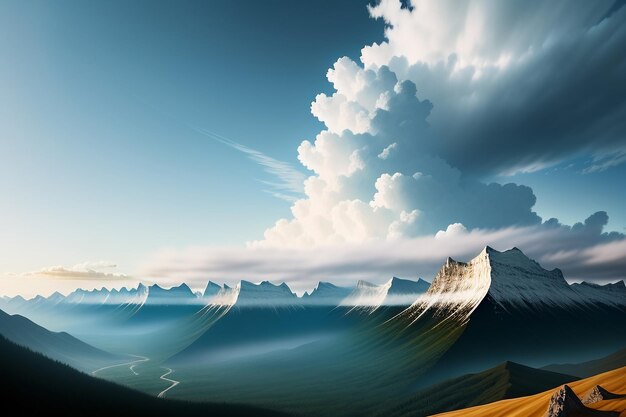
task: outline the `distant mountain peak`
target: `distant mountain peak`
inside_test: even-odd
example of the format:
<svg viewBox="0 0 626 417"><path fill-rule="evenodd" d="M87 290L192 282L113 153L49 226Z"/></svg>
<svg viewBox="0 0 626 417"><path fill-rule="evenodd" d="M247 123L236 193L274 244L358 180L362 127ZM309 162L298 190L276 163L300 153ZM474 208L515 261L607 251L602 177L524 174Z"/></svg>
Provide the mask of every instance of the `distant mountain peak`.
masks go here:
<svg viewBox="0 0 626 417"><path fill-rule="evenodd" d="M211 297L216 295L222 290L221 286L211 281L209 281L206 286L204 291L202 292L203 297Z"/></svg>
<svg viewBox="0 0 626 417"><path fill-rule="evenodd" d="M325 305L329 305L338 306L352 291L352 289L347 287L341 287L329 282L320 281L314 289L309 294L308 292L303 295L302 300L310 304Z"/></svg>
<svg viewBox="0 0 626 417"><path fill-rule="evenodd" d="M423 280L416 281L393 277L385 283L379 285L360 280L351 294L342 301L342 305L365 310L372 312L382 306L408 306L414 303L418 299L420 295L427 291L430 284Z"/></svg>
<svg viewBox="0 0 626 417"><path fill-rule="evenodd" d="M297 300L297 296L293 293L288 285L284 282L278 285L274 284L269 281L263 281L257 284L245 280L241 280L237 287L232 291L225 286L225 292L235 292L234 298L230 297L236 306L258 306L263 307L268 306L291 305Z"/></svg>
<svg viewBox="0 0 626 417"><path fill-rule="evenodd" d="M623 280L618 282L602 285L588 282L576 283L571 284L570 288L584 299L589 302L601 303L607 305L626 307L626 287Z"/></svg>

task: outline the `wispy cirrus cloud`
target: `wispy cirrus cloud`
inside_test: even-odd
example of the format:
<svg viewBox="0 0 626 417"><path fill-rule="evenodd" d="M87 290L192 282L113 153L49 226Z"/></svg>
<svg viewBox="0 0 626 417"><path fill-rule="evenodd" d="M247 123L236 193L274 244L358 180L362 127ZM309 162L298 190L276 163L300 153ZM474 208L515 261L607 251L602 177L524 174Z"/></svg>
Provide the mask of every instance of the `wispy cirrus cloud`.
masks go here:
<svg viewBox="0 0 626 417"><path fill-rule="evenodd" d="M261 182L270 188L265 191L277 198L292 202L298 199L303 194L304 188L304 181L307 177L304 173L297 169L290 163L273 158L257 150L237 142L231 139L201 127L191 126L194 130L203 135L232 148L246 155L248 158L262 167L264 171L274 177L276 181L261 180Z"/></svg>

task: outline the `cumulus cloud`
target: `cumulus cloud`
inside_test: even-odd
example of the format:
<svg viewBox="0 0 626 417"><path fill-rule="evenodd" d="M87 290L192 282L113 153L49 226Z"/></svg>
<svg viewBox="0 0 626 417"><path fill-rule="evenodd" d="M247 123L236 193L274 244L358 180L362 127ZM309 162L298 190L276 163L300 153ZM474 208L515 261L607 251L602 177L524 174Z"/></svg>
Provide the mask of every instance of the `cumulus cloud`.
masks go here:
<svg viewBox="0 0 626 417"><path fill-rule="evenodd" d="M598 212L583 222L570 227L552 220L539 225L503 228L494 230L480 229L469 230L460 224L449 225L445 231L408 239L386 240L374 240L358 245L328 245L311 249L250 247L244 248L191 248L184 250L163 250L145 263L142 273L151 278L177 277L199 287L205 284L208 279L224 281L233 285L242 279L255 281L270 280L275 282L286 281L295 290L302 291L310 289L320 280L349 285L361 279L382 283L392 276L432 278L448 256L461 260L469 260L487 245L503 250L516 246L547 268L560 267L568 280L614 281L626 277L626 240L620 233L607 233L602 231L607 219L606 213Z"/></svg>
<svg viewBox="0 0 626 417"><path fill-rule="evenodd" d="M623 162L626 145L626 60L626 7L612 0L586 1L515 2L485 1L470 1L460 4L452 0L436 1L411 0L411 8L402 7L400 0L383 0L370 9L371 16L384 20L387 25L385 42L363 47L361 58L365 73L384 67L399 79L413 81L421 93L435 105L429 120L438 137L438 153L450 163L464 172L483 174L538 170L577 154L613 152L623 157L611 158L611 164L594 164L600 169ZM353 107L361 103L356 97Z"/></svg>
<svg viewBox="0 0 626 417"><path fill-rule="evenodd" d="M513 184L485 184L475 179L466 177L437 154L434 144L436 138L431 131L427 119L433 107L429 100L420 100L414 82L400 81L385 67L373 71L345 64L346 59L341 59L328 76L338 90L332 99L365 97L361 109L367 112L368 127L366 133L351 130L349 123L341 129L333 129L332 123L311 142L306 140L298 147L298 160L314 174L305 181L304 196L292 205L293 219L282 219L265 232L264 240L252 242L253 246L276 247L297 245L303 247L342 243L360 243L375 239L393 239L437 232L452 223L461 223L470 228L491 228L519 225L538 224L541 220L532 210L536 198L530 188ZM323 121L331 120L313 103L314 112ZM369 82L374 83L375 93L363 94ZM328 117L336 117L331 110Z"/></svg>
<svg viewBox="0 0 626 417"><path fill-rule="evenodd" d="M100 271L97 269L105 269L116 268L115 264L108 262L100 261L98 262L84 262L71 267L57 266L46 267L39 270L30 272L23 274L25 276L30 276L63 280L101 280L105 281L116 280L128 280L133 278L127 275Z"/></svg>
<svg viewBox="0 0 626 417"><path fill-rule="evenodd" d="M397 0L384 0L369 9L372 17L386 20L385 42L363 47L360 64L346 57L338 59L326 76L336 91L330 95L320 93L310 107L313 115L326 125L313 141L304 140L298 148L298 160L313 173L304 183L304 196L293 203L291 218L281 219L265 232L264 238L250 243L257 247L315 247L321 245L407 238L444 231L449 224L460 223L470 230L537 225L543 220L533 211L536 199L531 188L515 184L484 183L485 176L540 170L580 152L594 153L589 172L605 169L623 162L626 143L626 68L626 8L614 8L611 1L568 3L558 1L546 3L467 2L460 6L454 1L428 2L415 0L406 8Z"/></svg>

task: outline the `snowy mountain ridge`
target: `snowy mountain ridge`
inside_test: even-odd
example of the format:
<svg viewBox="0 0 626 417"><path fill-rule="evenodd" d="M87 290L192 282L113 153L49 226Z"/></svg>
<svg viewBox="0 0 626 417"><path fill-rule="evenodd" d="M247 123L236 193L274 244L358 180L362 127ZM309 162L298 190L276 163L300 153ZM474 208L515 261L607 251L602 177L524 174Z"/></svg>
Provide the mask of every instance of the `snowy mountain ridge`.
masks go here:
<svg viewBox="0 0 626 417"><path fill-rule="evenodd" d="M557 308L572 308L586 309L595 308L599 304L620 305L624 306L626 302L626 287L619 283L602 286L594 284L569 285L560 269L547 270L535 261L529 258L517 247L501 252L487 246L474 258L467 262L459 262L449 257L437 274L428 291L407 310L406 314L415 320L427 311L435 311L437 315L447 316L465 321L485 298L503 311L536 311Z"/></svg>

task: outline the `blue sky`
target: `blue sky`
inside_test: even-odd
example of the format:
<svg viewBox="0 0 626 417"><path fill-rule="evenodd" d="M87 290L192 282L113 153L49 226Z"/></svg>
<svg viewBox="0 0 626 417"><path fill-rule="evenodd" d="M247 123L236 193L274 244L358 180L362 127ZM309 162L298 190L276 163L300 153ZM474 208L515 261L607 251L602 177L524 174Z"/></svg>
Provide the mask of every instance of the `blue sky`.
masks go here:
<svg viewBox="0 0 626 417"><path fill-rule="evenodd" d="M323 241L314 231L326 227L292 214L291 203L272 195L274 178L244 153L200 132L204 128L325 181L327 187L341 187L344 201L361 201L386 215L359 221L360 206L352 206L345 216L355 221L347 236L337 223L327 242L389 238L398 233L407 238L446 229L447 224L462 223L467 229L536 226L552 217L569 226L601 210L610 217L604 231L626 232L625 160L626 132L622 121L623 60L608 52L590 59L592 71L562 70L558 64L570 47L566 40L583 29L591 51L598 32L614 40L610 47L620 51L623 34L617 27L626 15L608 1L568 10L560 20L550 20L551 6L534 7L526 16L527 31L515 26L499 45L498 24L489 25L490 40L473 49L481 33L457 33L462 42L447 45L448 34L456 32L455 19L469 17L469 11L406 10L387 2L370 16L366 1L262 2L165 2L5 1L0 4L0 226L0 272L19 274L52 266L104 261L116 264L121 271L140 277L147 258L163 251L197 247L243 247L246 242L277 242L284 246ZM370 171L359 167L347 174L334 164L345 148L329 146L331 158L313 139L326 129L354 148L344 159L360 164L362 135L373 135L373 143L403 147L403 135L434 135L440 145L407 145L401 159ZM452 183L451 200L474 190L498 216L519 201L519 213L493 222L478 217L483 208L470 206L465 213L423 205L438 194L408 183L420 172L446 184L457 168L464 181ZM507 76L468 84L487 104L461 109L464 98L454 76L443 72L424 75L419 66L448 61L453 56L473 71L501 70ZM399 122L392 126L395 94L399 104L406 92L415 103L406 106L433 126L429 131L398 131ZM368 110L369 127L356 126L354 121L372 101L365 96L378 88L385 83L390 102ZM531 45L543 36L557 45L529 61L515 60L520 45ZM505 25L517 5L478 11ZM528 185L538 201L533 205L526 188L483 189L490 181ZM488 107L504 95L491 89L528 79L529 86L503 88L516 98ZM576 108L567 104L581 99L568 93L583 80L586 105ZM378 187L408 186L405 197L394 199ZM303 233L291 236L288 228L272 227L282 217ZM417 30L421 18L435 23L428 34ZM554 91L532 100L524 96L524 91ZM524 74L541 68L535 85ZM603 170L588 169L605 161L615 165ZM327 70L335 65L335 86L327 78ZM307 193L307 205L318 207L315 195ZM344 96L356 107L339 109ZM563 68L580 68L579 61L565 62ZM361 56L363 46L382 45ZM507 122L512 114L520 118L520 125ZM416 95L408 84L399 89L404 78L416 87ZM312 143L309 149L298 148L305 139ZM379 67L391 67L392 78ZM320 104L311 115L311 102ZM345 127L357 136L340 133ZM386 232L377 236L382 221ZM268 228L274 237L263 238ZM315 98L323 92L329 100ZM344 55L350 60L335 64Z"/></svg>
<svg viewBox="0 0 626 417"><path fill-rule="evenodd" d="M234 150L199 134L187 125L197 125L229 137L285 161L297 163L295 150L302 139L314 136L321 126L308 109L316 94L330 89L324 74L339 55L357 55L364 43L382 38L382 23L370 20L364 2L249 2L242 4L231 2L57 2L2 2L0 48L5 64L0 67L2 164L2 266L12 272L33 269L50 264L74 263L78 259L106 258L132 263L136 256L161 247L200 244L239 244L262 235L264 229L289 211L289 204L266 193L259 180L269 179L258 166Z"/></svg>

